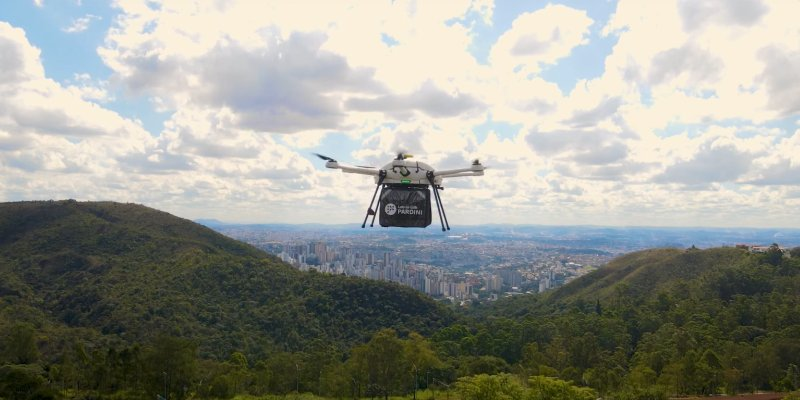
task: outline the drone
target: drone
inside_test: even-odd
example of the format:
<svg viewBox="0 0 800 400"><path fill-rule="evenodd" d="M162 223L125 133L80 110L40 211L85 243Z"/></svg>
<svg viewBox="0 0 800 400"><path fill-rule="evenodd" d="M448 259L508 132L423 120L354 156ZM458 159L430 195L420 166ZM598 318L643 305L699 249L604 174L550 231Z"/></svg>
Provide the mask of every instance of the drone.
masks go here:
<svg viewBox="0 0 800 400"><path fill-rule="evenodd" d="M330 157L314 153L319 158L326 161L326 168L343 170L341 172L374 176L376 187L361 227L365 229L368 218L372 216L370 227L374 226L376 214L380 213L379 224L383 227L425 228L432 223L431 198L431 187L443 232L450 229L439 191L444 190L442 183L445 178L472 176L483 176L485 168L478 159L473 161L470 167L464 168L438 171L426 163L408 160L414 156L400 152L391 162L378 169L374 167L344 165ZM377 195L378 201L374 203Z"/></svg>

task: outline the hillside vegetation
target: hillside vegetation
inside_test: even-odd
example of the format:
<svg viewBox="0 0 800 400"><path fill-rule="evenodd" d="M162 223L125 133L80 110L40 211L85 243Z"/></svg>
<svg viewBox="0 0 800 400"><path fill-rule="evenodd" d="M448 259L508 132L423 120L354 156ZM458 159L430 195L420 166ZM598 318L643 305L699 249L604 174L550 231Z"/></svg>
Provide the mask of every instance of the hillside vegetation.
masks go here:
<svg viewBox="0 0 800 400"><path fill-rule="evenodd" d="M542 296L523 296L504 299L493 305L474 307L470 312L477 326L469 332L479 353L501 357L512 369L533 375L538 374L554 375L577 383L582 381L614 399L614 393L657 393L661 395L732 393L759 390L792 390L798 388L800 357L800 258L785 258L777 248L767 254L751 254L744 250L732 248L715 248L706 250L660 249L642 251L622 256L600 269Z"/></svg>
<svg viewBox="0 0 800 400"><path fill-rule="evenodd" d="M466 400L564 398L665 399L669 396L797 390L800 382L800 257L787 258L776 248L765 254L752 254L739 249L655 249L628 254L557 290L541 295L525 295L450 311L412 290L388 283L298 271L260 251L185 220L136 204L60 202L0 203L0 398L151 398L166 391L169 398L230 398L237 394L263 395L308 392L327 397L387 397L426 390L430 397L443 389Z"/></svg>
<svg viewBox="0 0 800 400"><path fill-rule="evenodd" d="M149 208L132 204L57 201L8 203L0 204L0 337L4 337L0 361L27 361L30 357L58 363L78 345L87 350L149 344L169 337L189 340L201 358L224 360L237 351L256 360L278 352L294 352L310 348L312 343L322 342L338 353L364 342L383 327L406 333L413 331L428 334L448 323L452 313L411 289L375 281L300 272L257 249L224 236L198 224ZM19 356L10 338L31 333L37 355Z"/></svg>

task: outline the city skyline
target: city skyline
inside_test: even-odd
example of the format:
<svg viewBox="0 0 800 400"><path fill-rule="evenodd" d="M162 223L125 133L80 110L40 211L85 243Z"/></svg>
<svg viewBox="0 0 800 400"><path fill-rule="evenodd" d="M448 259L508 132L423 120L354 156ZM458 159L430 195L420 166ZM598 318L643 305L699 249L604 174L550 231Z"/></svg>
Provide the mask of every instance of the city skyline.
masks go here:
<svg viewBox="0 0 800 400"><path fill-rule="evenodd" d="M346 231L331 231L326 234L309 230L291 231L275 231L256 226L217 227L224 234L252 245L274 255L284 262L302 271L314 270L321 273L352 276L374 280L388 281L407 286L436 298L445 298L463 305L465 301L495 300L500 297L525 293L541 292L558 287L603 265L614 257L614 253L605 250L582 247L560 247L528 238L509 239L489 234L468 234L462 237L436 238L429 240L407 240L396 246L387 245L387 234L365 236Z"/></svg>
<svg viewBox="0 0 800 400"><path fill-rule="evenodd" d="M483 177L453 179L442 194L453 227L483 224L787 228L800 226L800 36L794 16L800 14L800 4L789 1L674 0L647 4L631 0L586 2L501 0L348 2L157 1L19 0L0 8L0 181L0 201L65 199L136 202L191 219L209 218L238 223L308 223L359 224L374 186L371 179L325 169L315 152L352 164L381 166L402 150L439 169L464 167L476 158L489 168Z"/></svg>

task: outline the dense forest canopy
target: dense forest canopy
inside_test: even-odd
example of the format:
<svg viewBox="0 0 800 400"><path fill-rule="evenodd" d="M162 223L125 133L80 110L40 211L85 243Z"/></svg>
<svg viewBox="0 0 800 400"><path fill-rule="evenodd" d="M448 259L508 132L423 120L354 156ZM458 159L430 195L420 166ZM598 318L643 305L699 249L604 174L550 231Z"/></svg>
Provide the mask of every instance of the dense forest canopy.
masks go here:
<svg viewBox="0 0 800 400"><path fill-rule="evenodd" d="M173 398L229 398L237 394L265 395L298 392L330 397L384 397L443 391L468 399L515 398L666 398L671 395L733 393L763 390L790 392L798 388L800 357L800 253L791 258L776 247L765 254L752 254L740 249L655 249L624 255L600 269L548 294L516 297L451 309L410 289L383 282L297 271L267 254L191 222L135 204L61 202L0 203L0 398L120 397L150 398L158 393Z"/></svg>

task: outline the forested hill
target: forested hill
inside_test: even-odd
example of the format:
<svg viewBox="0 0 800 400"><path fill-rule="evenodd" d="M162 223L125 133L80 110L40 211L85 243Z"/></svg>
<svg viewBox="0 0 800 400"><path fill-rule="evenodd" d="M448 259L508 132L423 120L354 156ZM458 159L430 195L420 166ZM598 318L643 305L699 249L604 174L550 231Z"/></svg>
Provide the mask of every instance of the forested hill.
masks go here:
<svg viewBox="0 0 800 400"><path fill-rule="evenodd" d="M800 259L777 262L774 256L763 254L751 254L743 249L725 247L701 250L669 248L643 250L618 257L601 268L574 280L566 285L538 296L519 296L503 299L490 307L480 307L475 310L476 315L484 316L493 315L518 316L547 314L575 308L591 308L599 305L616 305L627 302L640 303L653 302L667 294L675 294L681 297L695 295L701 298L728 301L735 295L753 295L775 288L768 283L783 279L779 273L789 271L789 265L800 264ZM781 264L784 268L775 268L773 264ZM777 261L782 261L779 254Z"/></svg>
<svg viewBox="0 0 800 400"><path fill-rule="evenodd" d="M602 268L579 278L569 284L549 293L545 301L550 304L568 304L580 300L599 300L603 302L613 301L620 296L632 298L650 297L663 292L679 284L685 284L691 281L713 279L726 270L730 270L752 258L745 250L734 248L715 248L703 250L688 250L672 248L645 250L628 254L615 259Z"/></svg>
<svg viewBox="0 0 800 400"><path fill-rule="evenodd" d="M77 341L100 345L147 343L155 337L164 336L192 339L204 357L227 358L235 350L256 358L275 351L297 351L313 341L322 341L342 351L369 338L381 328L393 328L400 332L416 331L426 335L450 321L451 313L415 291L392 284L344 277L300 272L261 251L184 219L139 205L104 202L51 201L0 203L0 338L8 337L22 325L34 329L45 358L52 358Z"/></svg>
<svg viewBox="0 0 800 400"><path fill-rule="evenodd" d="M546 373L576 382L585 382L602 393L655 391L664 395L730 393L758 390L790 391L799 388L800 339L800 249L792 249L792 258L775 247L765 254L752 254L745 250L733 248L693 249L654 249L628 254L591 273L556 290L540 295L514 296L492 304L472 307L471 312L477 322L475 339L490 346L489 354L499 355L510 364L514 363L528 374Z"/></svg>

